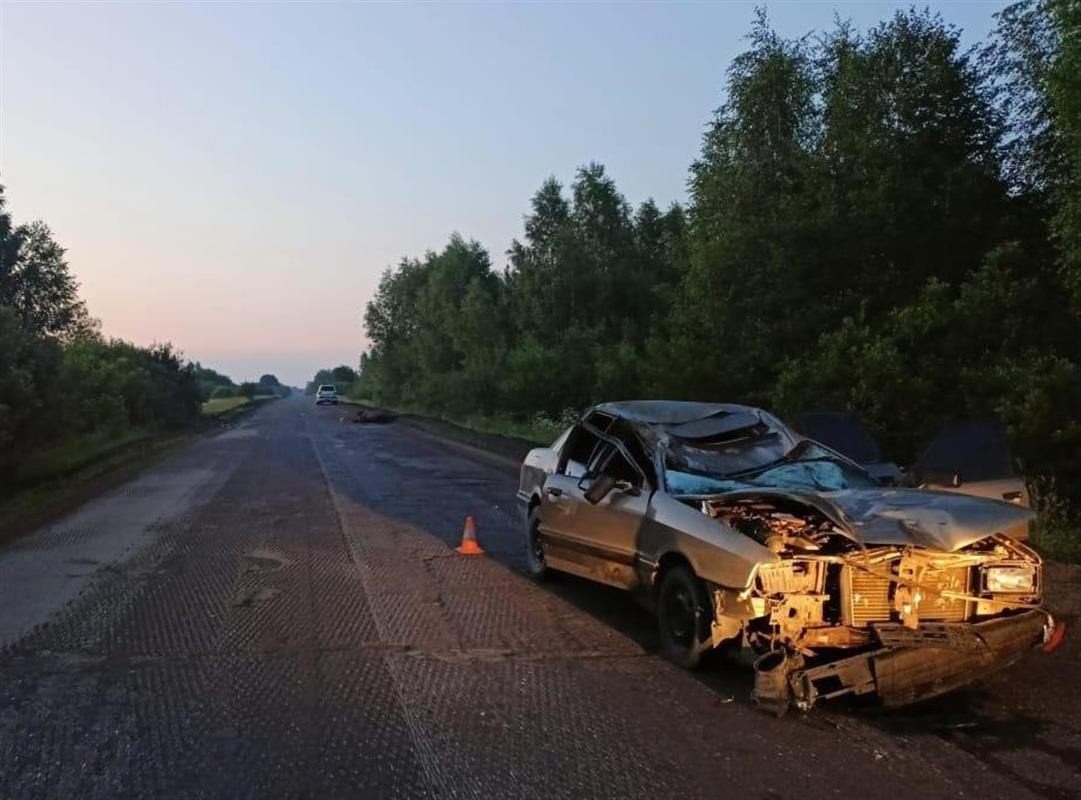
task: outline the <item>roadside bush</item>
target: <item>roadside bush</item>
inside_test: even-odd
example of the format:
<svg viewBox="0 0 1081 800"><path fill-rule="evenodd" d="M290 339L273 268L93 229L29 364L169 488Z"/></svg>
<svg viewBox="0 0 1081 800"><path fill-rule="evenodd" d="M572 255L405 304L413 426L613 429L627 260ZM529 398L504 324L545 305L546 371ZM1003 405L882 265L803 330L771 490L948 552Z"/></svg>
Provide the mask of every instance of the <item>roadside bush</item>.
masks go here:
<svg viewBox="0 0 1081 800"><path fill-rule="evenodd" d="M218 388L235 389L232 381L229 377L203 365L198 362L193 362L193 367L201 396L204 401L212 398Z"/></svg>
<svg viewBox="0 0 1081 800"><path fill-rule="evenodd" d="M67 430L82 432L116 428L123 425L154 430L177 428L198 418L202 398L193 367L185 364L171 346L164 344L145 349L122 341L83 340L70 344L64 351L55 388L62 398L61 413Z"/></svg>
<svg viewBox="0 0 1081 800"><path fill-rule="evenodd" d="M229 398L241 396L240 393L239 387L231 384L227 386L216 386L208 399L214 399Z"/></svg>
<svg viewBox="0 0 1081 800"><path fill-rule="evenodd" d="M258 381L259 394L280 397L285 397L289 395L292 390L287 386L283 385L275 375L271 374L263 374Z"/></svg>
<svg viewBox="0 0 1081 800"><path fill-rule="evenodd" d="M51 406L51 390L57 365L61 355L61 347L55 340L26 330L12 309L0 306L0 481L14 469L20 456L39 439L48 438L56 423L44 417Z"/></svg>

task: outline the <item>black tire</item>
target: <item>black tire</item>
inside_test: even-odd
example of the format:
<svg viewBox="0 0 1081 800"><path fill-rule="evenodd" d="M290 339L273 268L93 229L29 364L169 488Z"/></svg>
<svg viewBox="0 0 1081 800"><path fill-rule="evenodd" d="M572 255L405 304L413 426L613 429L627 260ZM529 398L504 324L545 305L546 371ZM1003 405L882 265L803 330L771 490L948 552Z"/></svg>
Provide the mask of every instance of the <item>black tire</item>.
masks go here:
<svg viewBox="0 0 1081 800"><path fill-rule="evenodd" d="M527 571L534 580L541 581L547 580L551 575L551 570L546 563L539 539L539 524L540 520L539 507L533 507L529 513L525 525L525 558Z"/></svg>
<svg viewBox="0 0 1081 800"><path fill-rule="evenodd" d="M680 565L668 569L662 576L657 597L657 612L662 651L667 659L686 669L694 669L699 665L702 656L709 648L709 631L712 615L711 607L705 587L688 567Z"/></svg>

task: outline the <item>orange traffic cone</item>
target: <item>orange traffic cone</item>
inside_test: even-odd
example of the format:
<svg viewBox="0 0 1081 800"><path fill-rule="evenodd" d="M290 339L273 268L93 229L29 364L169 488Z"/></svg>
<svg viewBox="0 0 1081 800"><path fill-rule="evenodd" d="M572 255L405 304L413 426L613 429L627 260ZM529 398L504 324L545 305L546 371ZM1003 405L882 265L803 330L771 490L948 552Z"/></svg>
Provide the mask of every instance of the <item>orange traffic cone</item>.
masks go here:
<svg viewBox="0 0 1081 800"><path fill-rule="evenodd" d="M466 517L461 544L455 549L461 554L471 555L484 554L483 549L479 546L476 535L476 524L472 515Z"/></svg>

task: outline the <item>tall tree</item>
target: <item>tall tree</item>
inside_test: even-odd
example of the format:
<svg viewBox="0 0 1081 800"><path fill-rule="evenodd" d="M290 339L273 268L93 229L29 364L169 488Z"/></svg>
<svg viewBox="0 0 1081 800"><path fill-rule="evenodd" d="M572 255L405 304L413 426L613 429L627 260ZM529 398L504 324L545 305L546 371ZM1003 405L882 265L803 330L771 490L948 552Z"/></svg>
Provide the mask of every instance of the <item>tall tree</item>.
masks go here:
<svg viewBox="0 0 1081 800"><path fill-rule="evenodd" d="M21 243L21 237L19 233L13 226L12 219L6 208L6 199L4 186L0 184L0 288L8 282L10 273L14 270Z"/></svg>
<svg viewBox="0 0 1081 800"><path fill-rule="evenodd" d="M55 240L48 226L40 221L20 227L8 236L8 242L14 241L18 247L4 247L14 253L5 253L5 265L0 277L0 305L11 307L29 329L49 335L69 337L85 332L91 328L85 305L78 295L78 283L70 273L65 257L65 250Z"/></svg>
<svg viewBox="0 0 1081 800"><path fill-rule="evenodd" d="M927 11L910 10L897 13L861 39L843 24L824 42L819 60L823 116L815 157L815 183L818 196L817 266L809 275L812 293L827 300L829 315L854 314L863 306L873 315L915 297L923 283L932 276L955 284L974 268L999 238L1007 200L995 150L1001 134L989 97L971 53L961 49L959 31Z"/></svg>
<svg viewBox="0 0 1081 800"><path fill-rule="evenodd" d="M1081 314L1081 98L1081 4L1076 0L1023 0L1000 11L993 39L983 51L984 61L1010 134L1004 144L1008 176L1015 193L1028 196L1050 209L1049 218L1064 283L1071 293L1075 313Z"/></svg>
<svg viewBox="0 0 1081 800"><path fill-rule="evenodd" d="M501 281L492 271L488 254L476 241L467 241L456 234L440 253L429 252L422 260L403 260L398 269L385 273L375 297L366 307L365 316L371 348L364 358L362 371L365 387L386 401L422 405L434 410L460 411L492 407L499 359L502 352Z"/></svg>
<svg viewBox="0 0 1081 800"><path fill-rule="evenodd" d="M807 185L808 162L815 135L814 75L806 41L786 41L770 28L764 13L760 11L750 34L750 49L735 59L728 72L727 101L716 113L703 139L701 155L691 168L690 261L662 330L651 341L652 390L678 396L754 399L769 381L778 350L801 344L794 332L804 312L797 309L795 296L807 247L806 229L811 217Z"/></svg>
<svg viewBox="0 0 1081 800"><path fill-rule="evenodd" d="M531 213L524 218L525 241L513 240L508 251L509 267L505 279L509 289L512 314L519 331L525 335L543 333L557 313L575 320L588 302L578 281L578 276L573 267L574 239L570 221L570 204L563 195L562 185L553 177L548 177L531 199Z"/></svg>

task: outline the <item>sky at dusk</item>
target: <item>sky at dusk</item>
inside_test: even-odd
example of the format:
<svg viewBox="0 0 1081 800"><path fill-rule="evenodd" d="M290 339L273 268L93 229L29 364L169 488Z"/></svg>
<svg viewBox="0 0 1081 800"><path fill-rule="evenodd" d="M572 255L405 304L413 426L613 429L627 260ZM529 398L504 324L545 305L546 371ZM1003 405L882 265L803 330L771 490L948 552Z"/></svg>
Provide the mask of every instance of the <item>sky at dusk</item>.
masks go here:
<svg viewBox="0 0 1081 800"><path fill-rule="evenodd" d="M170 340L189 356L243 381L271 371L286 382L302 386L318 367L355 363L365 343L361 316L383 270L405 257L440 248L454 230L482 242L500 269L534 191L551 173L567 183L578 165L599 160L634 205L651 196L662 205L685 200L687 172L712 111L723 101L724 70L741 50L754 13L754 3L634 4L88 3L24 3L0 3L0 179L16 222L44 219L64 246L91 313L102 320L105 333L144 344ZM767 3L770 20L786 36L829 28L837 14L864 29L908 4L873 2ZM972 43L985 39L1003 2L930 3Z"/></svg>

